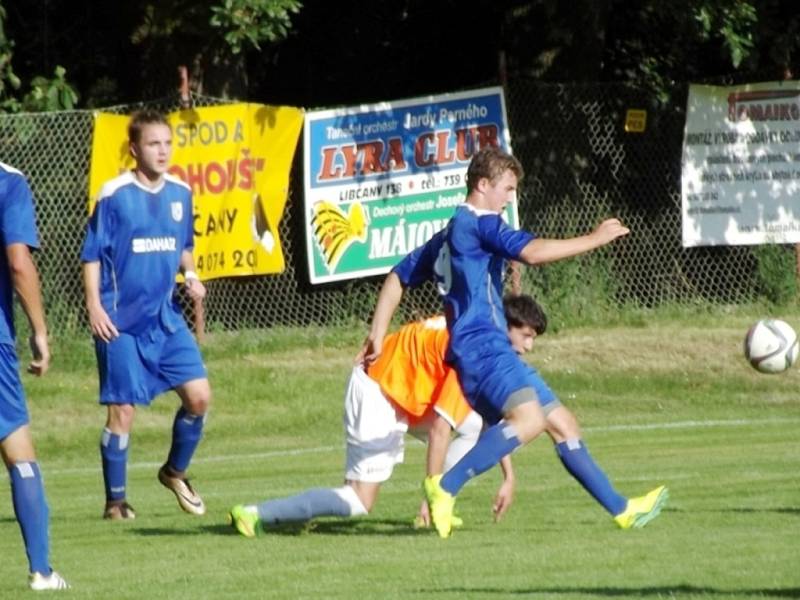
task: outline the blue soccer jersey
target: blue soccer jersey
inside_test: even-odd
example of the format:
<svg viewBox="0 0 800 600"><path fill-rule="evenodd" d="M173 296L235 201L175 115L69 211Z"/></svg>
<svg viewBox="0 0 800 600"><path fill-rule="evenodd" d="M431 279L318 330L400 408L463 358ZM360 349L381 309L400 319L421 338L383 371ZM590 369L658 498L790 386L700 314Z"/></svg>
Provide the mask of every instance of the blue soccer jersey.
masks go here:
<svg viewBox="0 0 800 600"><path fill-rule="evenodd" d="M2 247L0 254L0 343L14 344L13 305L13 287L7 260L6 247L16 243L21 243L33 248L38 248L38 239L31 191L26 179L19 171L0 162L0 240Z"/></svg>
<svg viewBox="0 0 800 600"><path fill-rule="evenodd" d="M503 284L502 280L506 259L517 259L521 251L534 237L531 233L511 229L497 213L479 210L466 203L459 207L445 229L436 234L430 241L410 254L393 269L404 285L413 287L428 279L434 279L443 300L450 336L446 359L456 370L466 397L473 408L490 424L500 420L507 399L517 390L528 387L534 389L542 406L555 401L555 397L531 367L520 360L510 343L502 300Z"/></svg>
<svg viewBox="0 0 800 600"><path fill-rule="evenodd" d="M176 275L178 271L182 252L193 248L193 219L191 189L176 177L167 175L158 189L152 190L140 184L132 172L128 172L106 183L101 190L98 201L88 224L81 256L81 262L100 262L100 294L102 305L119 331L135 335L160 324L170 332L184 325L183 319L173 299Z"/></svg>
<svg viewBox="0 0 800 600"><path fill-rule="evenodd" d="M518 258L521 251L534 237L531 233L510 228L497 213L478 210L467 203L459 207L445 229L436 234L430 241L410 254L393 269L404 285L413 287L433 278L442 297L451 337L446 360L452 364L457 364L466 356L481 348L510 348L502 300L505 260Z"/></svg>

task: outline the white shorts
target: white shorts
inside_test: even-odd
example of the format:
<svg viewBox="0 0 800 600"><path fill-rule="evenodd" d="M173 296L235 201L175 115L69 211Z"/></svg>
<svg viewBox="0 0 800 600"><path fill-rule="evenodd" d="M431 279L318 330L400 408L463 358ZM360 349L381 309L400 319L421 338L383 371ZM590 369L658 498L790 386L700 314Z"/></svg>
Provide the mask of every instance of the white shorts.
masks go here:
<svg viewBox="0 0 800 600"><path fill-rule="evenodd" d="M346 438L346 472L345 476L346 480L381 483L389 479L395 465L404 461L404 435L408 428L406 419L383 394L378 384L367 375L359 365L353 369L345 395L344 422Z"/></svg>

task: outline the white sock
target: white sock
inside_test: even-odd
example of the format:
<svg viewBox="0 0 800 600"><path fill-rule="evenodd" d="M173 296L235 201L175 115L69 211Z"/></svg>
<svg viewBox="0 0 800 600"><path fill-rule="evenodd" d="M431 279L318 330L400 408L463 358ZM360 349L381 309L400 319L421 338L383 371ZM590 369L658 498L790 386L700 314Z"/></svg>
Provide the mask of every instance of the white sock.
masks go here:
<svg viewBox="0 0 800 600"><path fill-rule="evenodd" d="M275 524L283 522L306 521L318 516L333 516L348 517L366 514L366 510L352 487L346 485L340 488L315 488L294 496L266 501L257 506L259 518L264 524Z"/></svg>
<svg viewBox="0 0 800 600"><path fill-rule="evenodd" d="M444 472L446 472L454 465L474 446L478 439L482 430L483 422L481 417L472 410L462 423L455 431L456 435L450 442L446 456L444 466Z"/></svg>

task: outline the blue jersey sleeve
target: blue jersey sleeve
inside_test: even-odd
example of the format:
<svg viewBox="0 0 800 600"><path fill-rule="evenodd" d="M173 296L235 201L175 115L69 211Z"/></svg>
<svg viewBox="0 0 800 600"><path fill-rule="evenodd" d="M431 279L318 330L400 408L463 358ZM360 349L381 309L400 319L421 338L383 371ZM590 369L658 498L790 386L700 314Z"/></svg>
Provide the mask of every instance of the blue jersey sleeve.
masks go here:
<svg viewBox="0 0 800 600"><path fill-rule="evenodd" d="M99 200L95 206L86 228L86 232L83 246L80 257L81 262L85 263L90 262L98 262L101 258L101 253L104 246L104 235L106 229L104 225L105 215L108 202L104 200Z"/></svg>
<svg viewBox="0 0 800 600"><path fill-rule="evenodd" d="M400 262L392 270L399 278L404 287L416 287L434 278L436 260L439 255L444 239L444 231L439 231L427 242L410 253Z"/></svg>
<svg viewBox="0 0 800 600"><path fill-rule="evenodd" d="M16 243L21 243L33 248L39 247L31 189L23 176L16 175L7 178L5 197L2 201L2 210L0 214L0 228L2 232L2 238L6 246Z"/></svg>
<svg viewBox="0 0 800 600"><path fill-rule="evenodd" d="M489 253L500 256L509 260L516 260L524 247L537 236L524 230L516 230L507 225L499 215L483 216L478 219L479 234L482 246Z"/></svg>

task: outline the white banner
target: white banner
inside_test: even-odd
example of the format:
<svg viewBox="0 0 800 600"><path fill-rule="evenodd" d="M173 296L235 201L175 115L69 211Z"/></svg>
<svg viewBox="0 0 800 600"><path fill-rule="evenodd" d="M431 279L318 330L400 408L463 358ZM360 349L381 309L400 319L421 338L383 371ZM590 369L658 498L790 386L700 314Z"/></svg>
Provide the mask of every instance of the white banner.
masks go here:
<svg viewBox="0 0 800 600"><path fill-rule="evenodd" d="M691 85L688 98L682 162L682 246L741 245L800 242L800 106L800 81L781 81L726 87Z"/></svg>

